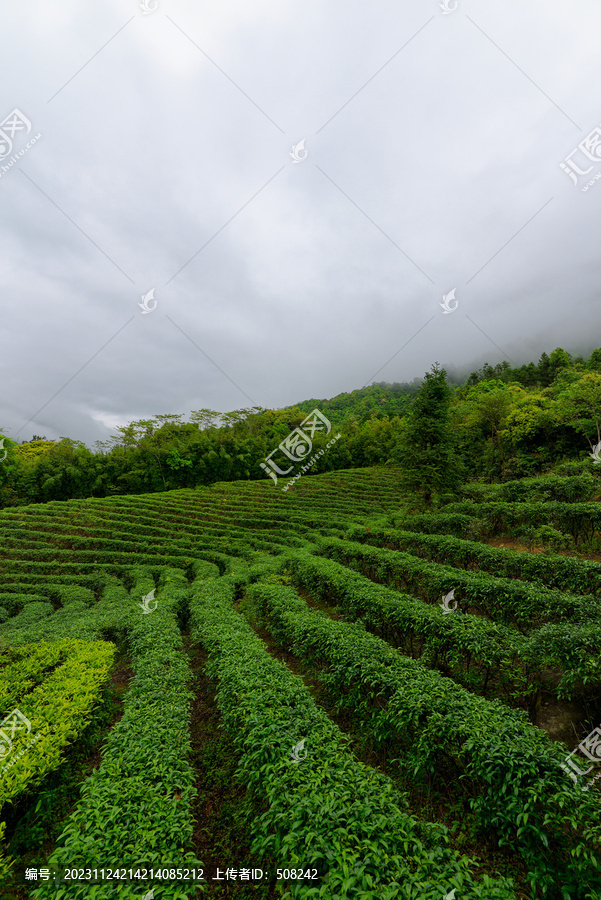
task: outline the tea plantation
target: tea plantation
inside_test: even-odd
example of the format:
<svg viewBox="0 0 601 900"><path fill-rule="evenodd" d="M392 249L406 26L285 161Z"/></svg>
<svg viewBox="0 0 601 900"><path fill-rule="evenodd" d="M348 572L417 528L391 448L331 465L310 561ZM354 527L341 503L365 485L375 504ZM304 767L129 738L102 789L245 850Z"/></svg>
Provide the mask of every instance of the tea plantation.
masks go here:
<svg viewBox="0 0 601 900"><path fill-rule="evenodd" d="M601 774L601 564L593 559L601 528L598 480L589 475L463 487L462 500L422 516L408 513L396 468L359 468L303 478L285 493L268 481L222 483L200 488L12 507L0 511L0 897L15 900L226 897L472 900L591 900L601 895Z"/></svg>

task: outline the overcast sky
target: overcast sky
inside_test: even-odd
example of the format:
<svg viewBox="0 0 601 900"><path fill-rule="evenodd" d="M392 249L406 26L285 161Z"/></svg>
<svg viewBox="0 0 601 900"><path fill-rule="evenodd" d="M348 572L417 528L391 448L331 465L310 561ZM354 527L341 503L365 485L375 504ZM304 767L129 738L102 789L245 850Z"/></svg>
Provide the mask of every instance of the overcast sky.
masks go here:
<svg viewBox="0 0 601 900"><path fill-rule="evenodd" d="M601 180L586 186L601 168L601 148L594 130L601 125L601 7L598 0L412 0L302 0L108 0L85 4L78 0L3 4L0 67L0 219L2 258L0 432L22 442L35 434L84 440L90 447L133 419L205 408L282 407L309 398L326 398L378 381L412 381L438 361L451 373L467 373L487 361L522 364L557 346L584 356L601 343L599 227ZM574 180L560 167L573 162Z"/></svg>

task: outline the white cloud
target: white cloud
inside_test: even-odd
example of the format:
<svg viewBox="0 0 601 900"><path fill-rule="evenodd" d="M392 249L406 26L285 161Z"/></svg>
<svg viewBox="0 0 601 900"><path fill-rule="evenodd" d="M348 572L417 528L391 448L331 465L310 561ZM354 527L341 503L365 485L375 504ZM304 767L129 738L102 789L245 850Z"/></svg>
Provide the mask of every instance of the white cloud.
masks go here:
<svg viewBox="0 0 601 900"><path fill-rule="evenodd" d="M281 405L359 388L381 367L377 380L400 381L422 376L436 359L462 372L502 358L497 345L518 364L557 346L588 353L599 335L597 222L601 185L580 193L558 164L601 119L597 38L601 16L596 0L487 3L463 0L454 14L442 16L435 0L403 7L390 0L371 6L356 2L204 2L160 0L156 13L143 16L135 0L84 6L65 0L5 10L0 74L5 100L0 119L19 106L44 137L0 177L1 235L4 254L2 308L3 364L12 385L0 403L0 424L11 437L69 434L90 444L120 424L167 410L230 409L250 404ZM453 287L460 305L453 316L441 316L439 301ZM154 286L158 309L143 317L137 303ZM295 166L288 152L304 136L309 157Z"/></svg>

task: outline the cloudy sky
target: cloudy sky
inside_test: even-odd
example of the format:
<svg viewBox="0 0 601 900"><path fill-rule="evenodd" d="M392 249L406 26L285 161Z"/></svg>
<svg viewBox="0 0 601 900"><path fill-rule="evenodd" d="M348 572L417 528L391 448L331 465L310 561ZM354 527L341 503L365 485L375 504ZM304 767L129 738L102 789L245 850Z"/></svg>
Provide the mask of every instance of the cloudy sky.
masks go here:
<svg viewBox="0 0 601 900"><path fill-rule="evenodd" d="M584 356L601 344L599 222L601 203L601 131L601 8L597 0L437 0L303 0L104 0L98 3L32 0L3 6L0 66L0 219L2 258L0 432L22 442L35 434L84 440L90 447L133 419L206 408L223 411L255 405L274 409L308 398L325 398L378 381L412 381L438 361L454 374L506 359L518 365L558 346Z"/></svg>

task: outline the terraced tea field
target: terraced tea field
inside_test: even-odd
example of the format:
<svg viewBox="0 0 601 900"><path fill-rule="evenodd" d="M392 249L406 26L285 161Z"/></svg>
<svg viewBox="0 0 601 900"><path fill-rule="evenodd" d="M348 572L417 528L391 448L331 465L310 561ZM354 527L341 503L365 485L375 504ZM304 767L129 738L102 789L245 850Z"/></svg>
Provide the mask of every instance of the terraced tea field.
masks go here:
<svg viewBox="0 0 601 900"><path fill-rule="evenodd" d="M374 467L303 478L287 493L266 482L239 482L167 493L49 503L0 511L1 570L0 603L0 897L14 900L223 897L410 898L414 900L507 900L530 897L587 900L601 896L601 752L601 564L585 557L601 529L601 506L585 478L541 479L541 501L525 503L511 487L474 489L472 498L431 515L407 515L398 471ZM544 525L572 536L571 556L497 548L486 542L513 537L519 527Z"/></svg>

